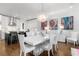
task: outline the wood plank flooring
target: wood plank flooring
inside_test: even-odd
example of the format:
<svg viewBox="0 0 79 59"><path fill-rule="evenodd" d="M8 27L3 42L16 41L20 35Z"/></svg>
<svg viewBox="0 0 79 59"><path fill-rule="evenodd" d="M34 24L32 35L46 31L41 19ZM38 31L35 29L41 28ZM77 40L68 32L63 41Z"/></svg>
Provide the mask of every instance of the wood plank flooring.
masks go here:
<svg viewBox="0 0 79 59"><path fill-rule="evenodd" d="M0 40L0 56L19 56L19 52L20 54L19 50L20 51L19 43L10 45L6 45L4 40ZM51 52L51 56L66 56L71 56L71 47L72 47L75 48L79 48L79 46L76 46L74 47L74 45L69 43L70 44L62 43L63 42L58 42L58 48L56 52L54 49L54 54L52 55L52 54ZM41 56L47 56L47 51L44 51L44 52L39 55ZM27 55L29 56L33 56L32 52Z"/></svg>

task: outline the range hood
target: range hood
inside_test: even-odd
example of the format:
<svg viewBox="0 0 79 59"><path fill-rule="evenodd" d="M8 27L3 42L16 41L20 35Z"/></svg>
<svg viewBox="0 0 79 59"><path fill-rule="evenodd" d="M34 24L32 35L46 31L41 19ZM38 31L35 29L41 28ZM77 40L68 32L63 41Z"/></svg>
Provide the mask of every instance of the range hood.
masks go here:
<svg viewBox="0 0 79 59"><path fill-rule="evenodd" d="M7 25L12 26L16 26L16 24L14 20L16 19L14 17L10 17L9 24Z"/></svg>

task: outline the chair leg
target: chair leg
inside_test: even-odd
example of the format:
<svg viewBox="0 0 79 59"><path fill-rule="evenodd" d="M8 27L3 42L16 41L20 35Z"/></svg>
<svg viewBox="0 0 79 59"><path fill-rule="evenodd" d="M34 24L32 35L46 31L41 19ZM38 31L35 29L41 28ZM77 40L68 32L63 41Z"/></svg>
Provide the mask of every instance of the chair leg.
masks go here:
<svg viewBox="0 0 79 59"><path fill-rule="evenodd" d="M76 41L76 45L78 46L78 41Z"/></svg>
<svg viewBox="0 0 79 59"><path fill-rule="evenodd" d="M48 50L48 56L50 56L50 50Z"/></svg>
<svg viewBox="0 0 79 59"><path fill-rule="evenodd" d="M67 39L67 43L68 45L68 41Z"/></svg>
<svg viewBox="0 0 79 59"><path fill-rule="evenodd" d="M56 44L56 48L58 49L58 44Z"/></svg>
<svg viewBox="0 0 79 59"><path fill-rule="evenodd" d="M26 56L26 53L24 51L24 56Z"/></svg>
<svg viewBox="0 0 79 59"><path fill-rule="evenodd" d="M57 45L55 45L55 52L57 49Z"/></svg>
<svg viewBox="0 0 79 59"><path fill-rule="evenodd" d="M53 49L51 50L52 52L52 56L53 54Z"/></svg>
<svg viewBox="0 0 79 59"><path fill-rule="evenodd" d="M32 55L37 56L37 52L36 54L34 50L33 53L34 54Z"/></svg>
<svg viewBox="0 0 79 59"><path fill-rule="evenodd" d="M78 40L76 43L78 47Z"/></svg>
<svg viewBox="0 0 79 59"><path fill-rule="evenodd" d="M75 40L74 42L74 48L75 46Z"/></svg>
<svg viewBox="0 0 79 59"><path fill-rule="evenodd" d="M22 54L22 50L20 50L20 57Z"/></svg>
<svg viewBox="0 0 79 59"><path fill-rule="evenodd" d="M36 56L37 56L37 53L33 54Z"/></svg>

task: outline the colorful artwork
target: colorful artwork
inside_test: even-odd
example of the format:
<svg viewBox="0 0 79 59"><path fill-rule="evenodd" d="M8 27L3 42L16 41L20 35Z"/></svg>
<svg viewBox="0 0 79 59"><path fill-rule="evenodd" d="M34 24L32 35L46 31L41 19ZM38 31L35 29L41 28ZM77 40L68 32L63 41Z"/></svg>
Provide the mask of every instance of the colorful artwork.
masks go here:
<svg viewBox="0 0 79 59"><path fill-rule="evenodd" d="M68 16L70 17L65 17L61 18L61 24L64 28L62 29L67 30L72 30L73 28L73 16ZM41 22L41 29L44 30L46 29L44 28L48 26L46 25L50 25L49 26L50 30L57 30L58 28L58 19L52 19L48 22L50 23L48 24L47 23L47 21Z"/></svg>
<svg viewBox="0 0 79 59"><path fill-rule="evenodd" d="M47 21L43 21L45 22L41 22L41 29L44 30L45 30L45 27L47 27Z"/></svg>
<svg viewBox="0 0 79 59"><path fill-rule="evenodd" d="M57 19L53 19L49 21L49 25L51 30L57 30L58 28L58 20Z"/></svg>
<svg viewBox="0 0 79 59"><path fill-rule="evenodd" d="M71 17L63 17L61 20L61 25L63 25L65 30L72 30L73 28L73 16L69 16Z"/></svg>

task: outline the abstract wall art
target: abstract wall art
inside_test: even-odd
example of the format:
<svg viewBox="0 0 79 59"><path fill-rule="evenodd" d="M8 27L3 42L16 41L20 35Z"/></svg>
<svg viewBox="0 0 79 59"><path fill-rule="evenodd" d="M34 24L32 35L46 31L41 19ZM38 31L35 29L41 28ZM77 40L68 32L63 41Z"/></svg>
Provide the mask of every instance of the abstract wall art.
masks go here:
<svg viewBox="0 0 79 59"><path fill-rule="evenodd" d="M70 17L65 17L61 18L61 25L65 26L64 27L64 30L73 30L73 16L68 16Z"/></svg>
<svg viewBox="0 0 79 59"><path fill-rule="evenodd" d="M53 30L57 30L58 28L58 19L51 19L49 22L50 29Z"/></svg>
<svg viewBox="0 0 79 59"><path fill-rule="evenodd" d="M43 21L45 22L41 22L41 29L44 30L45 30L45 27L47 27L47 21Z"/></svg>

